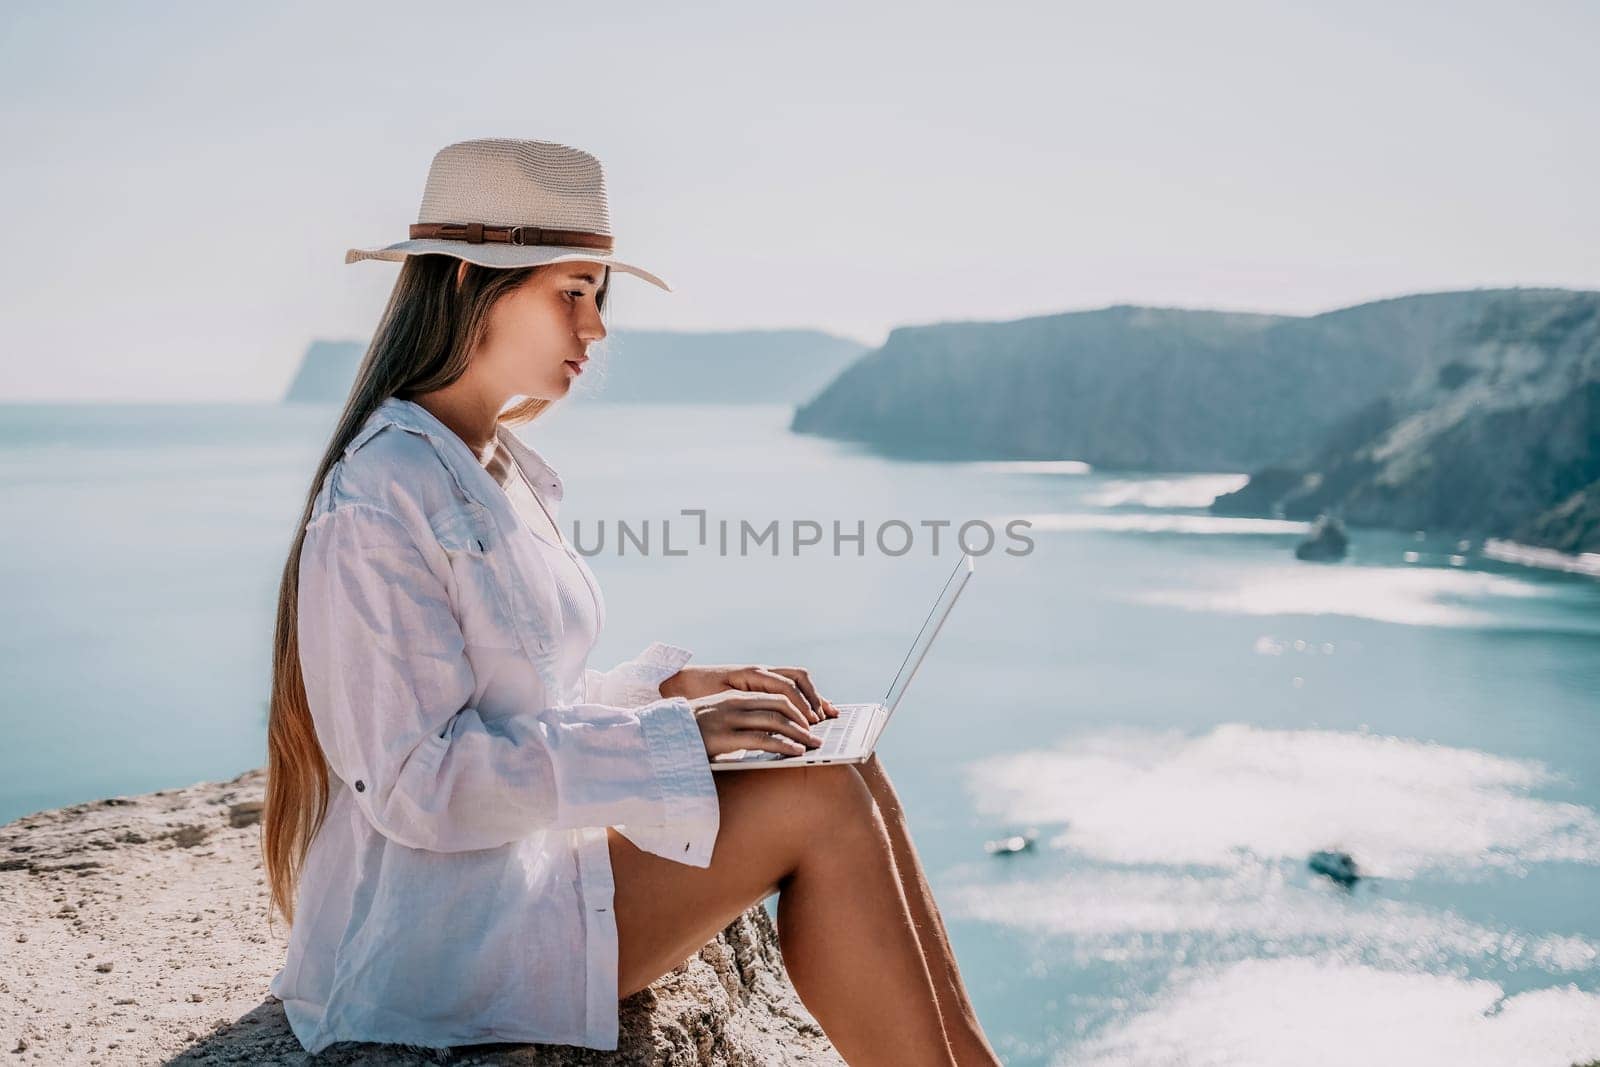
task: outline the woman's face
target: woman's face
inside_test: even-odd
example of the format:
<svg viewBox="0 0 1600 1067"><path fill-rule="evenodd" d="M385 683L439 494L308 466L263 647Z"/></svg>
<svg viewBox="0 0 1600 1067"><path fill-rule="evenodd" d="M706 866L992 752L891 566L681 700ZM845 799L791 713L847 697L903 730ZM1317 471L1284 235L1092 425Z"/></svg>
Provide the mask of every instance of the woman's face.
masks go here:
<svg viewBox="0 0 1600 1067"><path fill-rule="evenodd" d="M589 359L587 347L607 334L595 296L606 279L606 264L590 261L571 261L551 264L535 271L520 287L505 294L491 307L487 332L473 358L473 370L493 394L557 400L565 396ZM464 261L457 274L458 284L466 269Z"/></svg>

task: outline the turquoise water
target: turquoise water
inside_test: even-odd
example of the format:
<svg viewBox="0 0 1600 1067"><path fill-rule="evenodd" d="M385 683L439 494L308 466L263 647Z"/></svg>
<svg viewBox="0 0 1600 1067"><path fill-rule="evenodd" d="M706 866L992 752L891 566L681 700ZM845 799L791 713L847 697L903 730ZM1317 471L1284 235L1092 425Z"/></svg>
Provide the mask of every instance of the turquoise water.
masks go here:
<svg viewBox="0 0 1600 1067"><path fill-rule="evenodd" d="M1294 561L1298 526L1206 516L1200 506L1239 475L1121 477L1053 465L906 463L787 433L788 409L655 407L578 402L521 431L561 471L569 489L562 521L591 545L604 518L608 548L590 560L605 588L609 619L595 661L605 667L658 638L694 648L700 662L766 661L806 665L833 699L862 702L882 695L952 559L948 526L936 557L921 522L985 520L999 532L880 748L899 786L981 1016L1007 1063L1567 1063L1600 1055L1600 582L1484 560L1447 537L1355 529L1352 557L1334 566ZM269 643L278 573L334 411L330 408L86 406L0 408L3 582L0 821L65 803L228 776L262 763ZM791 548L793 521L865 523L865 546ZM1345 848L1375 877L1345 892L1305 868L1317 848ZM779 521L781 554L737 554L738 522ZM904 556L879 551L872 532L895 519L915 532ZM651 554L616 552L616 520L652 529ZM991 857L984 841L1035 828L1033 851ZM1007 556L1006 521L1028 519L1032 552ZM682 509L706 510L707 546ZM717 551L717 522L732 525L730 555ZM666 525L679 557L660 553Z"/></svg>

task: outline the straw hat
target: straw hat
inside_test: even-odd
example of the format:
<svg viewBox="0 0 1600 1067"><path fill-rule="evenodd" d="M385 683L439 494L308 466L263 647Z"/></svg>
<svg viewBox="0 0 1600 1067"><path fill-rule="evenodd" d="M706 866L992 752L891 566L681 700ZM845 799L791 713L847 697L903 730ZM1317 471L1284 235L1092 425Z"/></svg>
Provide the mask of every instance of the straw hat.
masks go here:
<svg viewBox="0 0 1600 1067"><path fill-rule="evenodd" d="M459 142L446 146L434 156L427 178L417 222L410 227L410 239L376 249L348 249L345 263L368 259L400 261L410 254L443 253L488 267L509 268L578 260L603 262L615 270L638 276L668 292L673 288L656 274L612 257L613 244L603 169L598 159L579 149L548 141L489 138Z"/></svg>

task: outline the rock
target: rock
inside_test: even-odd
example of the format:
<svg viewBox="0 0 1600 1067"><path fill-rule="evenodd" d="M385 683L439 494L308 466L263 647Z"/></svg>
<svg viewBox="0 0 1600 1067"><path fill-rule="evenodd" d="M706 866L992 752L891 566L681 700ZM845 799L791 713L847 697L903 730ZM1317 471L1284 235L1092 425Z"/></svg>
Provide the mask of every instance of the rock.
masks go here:
<svg viewBox="0 0 1600 1067"><path fill-rule="evenodd" d="M210 828L199 825L183 825L169 835L174 844L183 848L191 848L205 842L210 833Z"/></svg>
<svg viewBox="0 0 1600 1067"><path fill-rule="evenodd" d="M264 808L264 803L261 799L231 804L229 811L229 817L230 825L236 828L246 827L260 822Z"/></svg>
<svg viewBox="0 0 1600 1067"><path fill-rule="evenodd" d="M286 931L281 922L269 923L259 852L259 811L265 775L255 770L230 781L42 812L0 828L0 931L8 980L0 984L0 1018L31 1020L20 1048L49 1063L298 1063L307 1058L266 985L283 960ZM620 1004L619 1048L613 1053L568 1046L481 1045L451 1053L400 1046L343 1043L325 1050L318 1063L419 1065L446 1062L545 1065L654 1064L841 1064L826 1037L798 999L783 969L775 928L764 906L758 903L670 974ZM148 1018L104 1009L108 1005L143 1005ZM103 958L88 976L84 960L90 952ZM51 918L70 908L77 915L70 922ZM118 842L110 852L93 842ZM91 849L99 861L81 859Z"/></svg>
<svg viewBox="0 0 1600 1067"><path fill-rule="evenodd" d="M1297 546L1294 553L1297 559L1309 561L1334 561L1343 559L1347 552L1349 540L1338 518L1323 515L1318 518L1308 539Z"/></svg>
<svg viewBox="0 0 1600 1067"><path fill-rule="evenodd" d="M1361 876L1353 859L1348 853L1336 851L1319 851L1312 854L1308 861L1308 866L1315 872L1326 876L1343 886L1348 887L1354 884Z"/></svg>

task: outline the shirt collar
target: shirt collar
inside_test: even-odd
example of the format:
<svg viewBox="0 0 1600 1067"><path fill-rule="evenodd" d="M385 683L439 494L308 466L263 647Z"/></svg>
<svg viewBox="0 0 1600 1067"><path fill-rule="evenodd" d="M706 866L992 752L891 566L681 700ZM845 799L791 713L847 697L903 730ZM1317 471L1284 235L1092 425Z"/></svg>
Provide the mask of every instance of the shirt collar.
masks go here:
<svg viewBox="0 0 1600 1067"><path fill-rule="evenodd" d="M458 435L419 403L393 396L382 401L343 452L348 455L386 425L395 425L425 435L448 462L453 460L457 465L470 463L492 485L493 480L476 455ZM559 474L535 449L525 443L504 423L496 423L496 436L514 455L530 479L535 481L538 489L557 502L563 498L564 486Z"/></svg>
<svg viewBox="0 0 1600 1067"><path fill-rule="evenodd" d="M533 447L526 444L507 425L499 423L495 431L501 441L513 454L530 480L534 481L539 492L556 501L562 500L564 496L564 485L559 474Z"/></svg>

